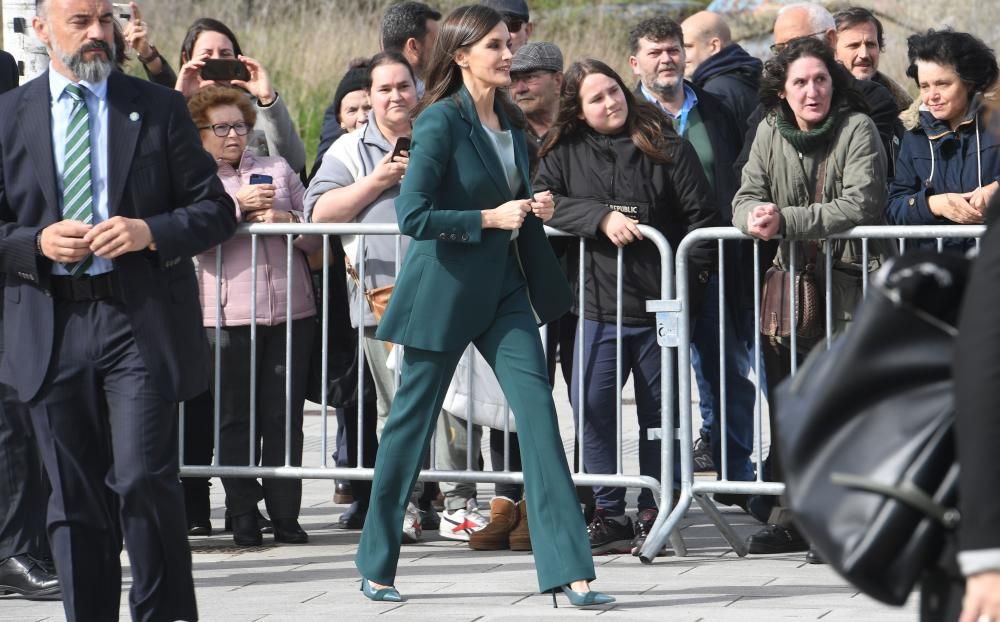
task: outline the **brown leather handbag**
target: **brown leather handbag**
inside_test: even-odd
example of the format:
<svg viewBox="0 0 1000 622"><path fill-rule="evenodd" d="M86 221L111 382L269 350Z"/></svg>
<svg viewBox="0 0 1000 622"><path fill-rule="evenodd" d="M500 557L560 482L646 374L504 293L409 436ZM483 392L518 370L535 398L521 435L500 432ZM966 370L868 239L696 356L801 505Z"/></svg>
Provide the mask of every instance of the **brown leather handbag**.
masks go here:
<svg viewBox="0 0 1000 622"><path fill-rule="evenodd" d="M375 319L376 325L380 324L393 290L394 286L390 285L374 288L366 288L361 282L358 274L351 263L349 259L345 256L346 269L348 274L362 292L367 301Z"/></svg>
<svg viewBox="0 0 1000 622"><path fill-rule="evenodd" d="M816 243L806 243L807 248L812 246L811 259L807 250L807 261L804 267L796 272L793 285L791 272L777 267L772 267L767 271L764 281L761 306L760 328L762 335L773 337L791 337L792 321L791 293L794 285L795 299L794 315L797 337L807 339L814 339L821 336L824 328L822 319L823 299L815 273Z"/></svg>
<svg viewBox="0 0 1000 622"><path fill-rule="evenodd" d="M797 337L805 339L817 339L823 334L824 324L822 317L823 307L823 297L816 275L816 262L819 245L815 242L800 243L805 259L804 267L796 272L793 281L791 272L775 266L769 268L764 278L761 304L760 331L763 336L787 338L791 336L793 311ZM816 203L822 202L829 150L818 165L814 194ZM791 291L795 292L795 306L792 310Z"/></svg>

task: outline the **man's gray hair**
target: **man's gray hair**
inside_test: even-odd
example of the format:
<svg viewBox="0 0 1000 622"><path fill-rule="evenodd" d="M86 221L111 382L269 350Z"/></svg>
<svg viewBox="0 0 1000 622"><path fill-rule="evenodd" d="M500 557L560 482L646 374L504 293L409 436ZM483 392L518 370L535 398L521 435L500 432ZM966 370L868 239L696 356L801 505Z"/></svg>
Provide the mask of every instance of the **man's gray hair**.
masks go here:
<svg viewBox="0 0 1000 622"><path fill-rule="evenodd" d="M789 11L796 10L804 10L808 15L810 30L817 33L832 30L836 30L836 23L832 14L823 6L813 2L799 2L786 5L779 10L777 15L780 16Z"/></svg>

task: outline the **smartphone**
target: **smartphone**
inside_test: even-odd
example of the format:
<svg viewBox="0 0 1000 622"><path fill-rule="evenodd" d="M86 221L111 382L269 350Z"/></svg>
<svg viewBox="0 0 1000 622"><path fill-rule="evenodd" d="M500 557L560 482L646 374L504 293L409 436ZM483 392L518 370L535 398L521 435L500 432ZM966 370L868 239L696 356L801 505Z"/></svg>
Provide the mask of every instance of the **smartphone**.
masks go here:
<svg viewBox="0 0 1000 622"><path fill-rule="evenodd" d="M244 63L235 59L206 59L204 65L200 71L201 77L206 80L219 81L227 81L232 80L249 81L251 76L249 71Z"/></svg>
<svg viewBox="0 0 1000 622"><path fill-rule="evenodd" d="M263 174L257 174L255 173L250 175L249 185L264 184L269 184L273 183L273 177L269 175Z"/></svg>
<svg viewBox="0 0 1000 622"><path fill-rule="evenodd" d="M411 146L411 138L403 136L398 138L395 144L390 160L391 161L396 157L400 155L404 151L409 151Z"/></svg>
<svg viewBox="0 0 1000 622"><path fill-rule="evenodd" d="M129 3L113 3L113 12L114 16L123 26L131 20L132 16L131 8Z"/></svg>

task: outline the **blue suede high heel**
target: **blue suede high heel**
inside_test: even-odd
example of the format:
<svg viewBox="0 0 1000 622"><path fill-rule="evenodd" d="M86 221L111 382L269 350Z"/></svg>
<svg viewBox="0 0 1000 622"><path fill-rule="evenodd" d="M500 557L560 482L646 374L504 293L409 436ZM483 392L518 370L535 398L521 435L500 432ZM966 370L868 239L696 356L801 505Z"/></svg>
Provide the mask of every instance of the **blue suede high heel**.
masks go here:
<svg viewBox="0 0 1000 622"><path fill-rule="evenodd" d="M551 591L554 609L558 607L556 597L556 589L561 589L568 599L571 605L578 607L609 604L617 600L613 597L598 591L581 592L573 591L568 585L564 585Z"/></svg>
<svg viewBox="0 0 1000 622"><path fill-rule="evenodd" d="M390 587L374 590L370 584L367 578L362 578L360 591L369 599L373 601L388 602L403 602L399 593L394 587Z"/></svg>

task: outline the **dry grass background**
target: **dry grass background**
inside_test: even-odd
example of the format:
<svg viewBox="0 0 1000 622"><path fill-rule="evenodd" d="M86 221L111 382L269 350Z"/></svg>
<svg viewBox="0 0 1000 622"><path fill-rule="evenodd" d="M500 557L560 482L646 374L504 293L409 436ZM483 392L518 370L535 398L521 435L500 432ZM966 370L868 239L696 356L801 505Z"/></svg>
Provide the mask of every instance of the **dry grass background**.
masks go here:
<svg viewBox="0 0 1000 622"><path fill-rule="evenodd" d="M141 3L144 19L151 24L153 42L176 69L183 34L194 19L205 16L220 19L235 31L246 54L261 61L287 104L305 142L310 162L317 146L323 114L350 59L373 54L379 49L378 27L386 2L330 0L147 0ZM682 18L698 7L663 3L642 4L588 3L583 0L529 0L536 28L532 39L553 41L561 47L567 62L584 57L600 58L621 72L628 82L633 81L627 61L627 27L652 12L665 12L675 18ZM1000 43L996 0L954 0L916 5L904 0L873 0L859 3L876 9L887 26L887 48L882 69L904 84L905 38L914 30L947 26L976 33L995 47ZM732 18L735 37L765 41L776 9L768 6ZM457 0L430 3L444 12L466 2ZM848 4L836 2L828 4L832 10Z"/></svg>

